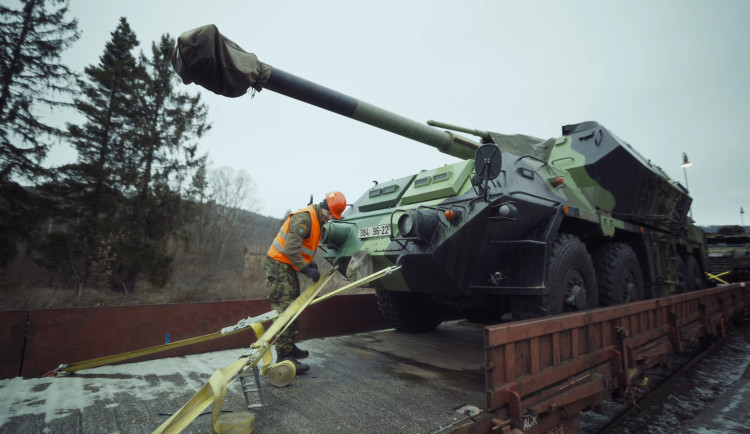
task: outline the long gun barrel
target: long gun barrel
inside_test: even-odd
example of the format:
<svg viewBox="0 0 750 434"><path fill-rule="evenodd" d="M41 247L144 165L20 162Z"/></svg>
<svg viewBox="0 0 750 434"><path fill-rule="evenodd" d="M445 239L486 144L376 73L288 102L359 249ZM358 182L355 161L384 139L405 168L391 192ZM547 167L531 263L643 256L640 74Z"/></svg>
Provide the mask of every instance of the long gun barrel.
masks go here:
<svg viewBox="0 0 750 434"><path fill-rule="evenodd" d="M261 62L251 53L246 52L236 44L222 35L214 25L208 25L183 33L179 38L172 57L172 64L184 83L196 83L218 94L230 97L237 97L245 94L250 87L259 90L264 88L405 137L431 146L447 154L463 159L471 159L480 144L470 139L445 131L439 130L317 84Z"/></svg>
<svg viewBox="0 0 750 434"><path fill-rule="evenodd" d="M483 141L483 143L493 142L489 132L481 130L468 128L446 123L433 120L428 120L427 124L434 127L442 128L461 132L473 135L480 137Z"/></svg>

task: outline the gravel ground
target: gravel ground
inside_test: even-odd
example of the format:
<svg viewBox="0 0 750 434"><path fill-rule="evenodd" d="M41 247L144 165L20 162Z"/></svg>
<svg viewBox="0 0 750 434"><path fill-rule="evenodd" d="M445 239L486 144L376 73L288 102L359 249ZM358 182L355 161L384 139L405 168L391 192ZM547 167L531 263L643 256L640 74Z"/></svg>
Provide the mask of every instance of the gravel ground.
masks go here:
<svg viewBox="0 0 750 434"><path fill-rule="evenodd" d="M750 322L744 322L729 330L726 339L719 343L713 352L689 369L671 379L670 384L654 392L641 404L639 409L608 431L612 433L750 433ZM598 432L598 426L613 415L626 409L626 404L622 400L618 402L606 401L603 415L585 411L582 415L582 432Z"/></svg>

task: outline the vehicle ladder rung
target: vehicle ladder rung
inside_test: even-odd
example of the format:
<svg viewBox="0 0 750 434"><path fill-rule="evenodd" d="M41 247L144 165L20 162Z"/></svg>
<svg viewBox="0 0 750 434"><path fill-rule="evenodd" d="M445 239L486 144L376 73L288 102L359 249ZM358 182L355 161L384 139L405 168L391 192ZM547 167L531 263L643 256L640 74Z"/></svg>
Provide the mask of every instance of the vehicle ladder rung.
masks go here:
<svg viewBox="0 0 750 434"><path fill-rule="evenodd" d="M249 370L244 372L240 377L240 381L242 389L248 409L255 408L259 408L264 407L265 403L259 369L257 366L252 366L252 375Z"/></svg>

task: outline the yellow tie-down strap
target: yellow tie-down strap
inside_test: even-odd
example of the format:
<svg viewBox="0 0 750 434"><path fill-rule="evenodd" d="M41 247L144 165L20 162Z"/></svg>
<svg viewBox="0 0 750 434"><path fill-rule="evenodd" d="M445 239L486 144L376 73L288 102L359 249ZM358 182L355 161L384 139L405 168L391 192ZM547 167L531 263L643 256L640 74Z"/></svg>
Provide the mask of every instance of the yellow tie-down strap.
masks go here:
<svg viewBox="0 0 750 434"><path fill-rule="evenodd" d="M205 385L184 405L166 421L153 432L156 433L172 433L181 432L213 402L214 406L212 413L212 428L214 433L225 432L239 428L244 428L247 432L251 432L254 420L252 414L247 412L235 412L231 423L225 415L219 416L228 385L235 381L247 370L258 364L261 358L264 362L265 374L272 358L269 350L278 336L302 313L307 306L322 301L349 289L355 288L380 278L394 271L400 267L392 266L349 284L320 298L314 299L332 276L333 269L322 279L307 289L280 315L275 320L270 328L264 332L261 325L252 326L256 334L260 333L257 341L252 344L250 355L239 359L227 367L216 371Z"/></svg>
<svg viewBox="0 0 750 434"><path fill-rule="evenodd" d="M280 315L275 311L271 311L264 314L242 320L237 325L225 328L220 331L204 335L146 348L68 364L62 364L43 376L53 376L60 372L73 373L81 370L94 368L164 351L171 349L190 345L235 334L245 330L255 324L259 324L276 319ZM389 267L319 298L313 300L311 304L317 303L346 290L363 285L393 271L397 267ZM332 274L333 270L328 273Z"/></svg>
<svg viewBox="0 0 750 434"><path fill-rule="evenodd" d="M721 277L731 273L731 269L730 271L726 271L715 275L708 272L704 273L711 279L723 284L729 284L725 280L721 279Z"/></svg>
<svg viewBox="0 0 750 434"><path fill-rule="evenodd" d="M45 376L51 376L55 375L59 372L73 373L81 370L94 368L164 351L171 349L190 345L238 333L246 329L256 323L258 324L272 320L278 317L278 312L272 311L250 319L254 321L245 320L241 321L242 326L238 327L225 328L220 331L204 335L146 348L118 354L101 357L84 361L67 364L62 364L57 368L44 375Z"/></svg>
<svg viewBox="0 0 750 434"><path fill-rule="evenodd" d="M49 376L54 375L60 372L74 373L80 370L89 369L119 362L171 349L194 344L234 334L244 330L243 328L224 334L220 331L214 333L172 342L170 343L132 351L88 360L69 364L63 364L54 370L44 375ZM269 320L274 318L267 318Z"/></svg>

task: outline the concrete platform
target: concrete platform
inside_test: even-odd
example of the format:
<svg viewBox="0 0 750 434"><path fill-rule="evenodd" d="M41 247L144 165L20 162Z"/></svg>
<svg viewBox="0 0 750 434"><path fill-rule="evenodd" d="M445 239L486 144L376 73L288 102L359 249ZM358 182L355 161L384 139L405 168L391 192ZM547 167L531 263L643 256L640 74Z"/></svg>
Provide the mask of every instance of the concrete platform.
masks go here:
<svg viewBox="0 0 750 434"><path fill-rule="evenodd" d="M309 373L297 377L287 388L276 388L262 377L267 406L252 410L256 418L256 433L387 432L433 432L466 418L458 409L468 404L482 408L485 404L483 337L482 326L464 322L445 323L432 333L416 335L399 333L392 330L304 341L299 345L312 353L305 361L312 367ZM0 432L25 433L52 432L99 432L150 433L191 398L205 383L213 372L230 364L241 355L241 350L226 350L209 353L97 368L61 377L0 380ZM245 400L238 381L230 385L223 411L246 411ZM210 407L185 432L210 433Z"/></svg>

